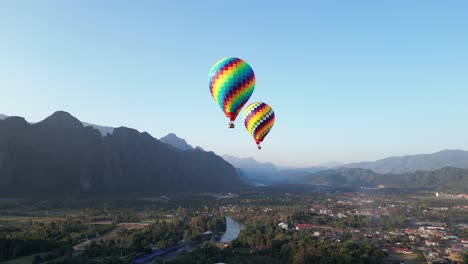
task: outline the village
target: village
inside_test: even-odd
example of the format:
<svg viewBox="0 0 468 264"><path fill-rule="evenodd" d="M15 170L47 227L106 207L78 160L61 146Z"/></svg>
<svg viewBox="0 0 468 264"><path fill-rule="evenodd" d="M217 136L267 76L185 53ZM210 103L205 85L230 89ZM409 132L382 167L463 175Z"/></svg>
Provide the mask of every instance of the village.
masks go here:
<svg viewBox="0 0 468 264"><path fill-rule="evenodd" d="M242 215L246 209L251 214L259 213L277 216L285 221L276 222L278 227L288 232L307 232L316 239L340 242L340 238L344 237L348 238L362 237L370 241L375 241L381 245L381 249L389 255L389 259L397 260L405 259L405 255L417 263L463 263L463 253L468 251L468 194L451 194L439 193L398 196L394 194L386 194L364 190L356 193L349 192L345 193L330 191L326 192L325 198L311 202L301 196L296 196L297 202L305 203L294 210L285 207L265 206L250 206L246 208L235 204L219 207L223 211L227 213ZM283 199L278 200L288 204L294 195L285 192ZM298 212L307 207L307 213L301 212L303 217L298 217ZM285 217L284 213L292 211L291 215ZM245 203L253 201L247 199Z"/></svg>
<svg viewBox="0 0 468 264"><path fill-rule="evenodd" d="M227 263L239 263L252 258L263 259L258 263L312 263L323 261L330 264L339 259L360 260L364 263L465 263L468 256L468 200L464 195L427 192L405 192L376 189L336 189L320 186L315 188L300 190L284 187L261 188L214 196L210 194L194 196L166 196L156 199L125 200L109 207L104 201L89 209L86 201L71 213L75 216L62 219L63 209L56 209L57 213L52 215L48 208L68 208L67 204L60 205L50 202L25 202L25 207L34 208L35 213L25 214L5 205L1 212L3 229L22 227L25 231L19 231L14 235L35 238L33 234L49 234L54 237L62 237L71 247L54 248L52 244L47 254L27 256L39 259L76 259L80 261L115 261L123 263L185 263L190 259L201 258L208 262L221 260ZM66 230L77 230L70 236Z"/></svg>

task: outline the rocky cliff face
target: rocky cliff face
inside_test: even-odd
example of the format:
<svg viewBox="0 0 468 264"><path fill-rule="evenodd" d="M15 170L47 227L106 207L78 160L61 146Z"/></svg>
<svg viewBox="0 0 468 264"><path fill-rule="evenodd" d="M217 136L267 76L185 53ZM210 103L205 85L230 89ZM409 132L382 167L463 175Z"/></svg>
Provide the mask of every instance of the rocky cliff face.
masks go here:
<svg viewBox="0 0 468 264"><path fill-rule="evenodd" d="M39 123L30 124L20 117L10 117L0 121L0 193L10 196L23 195L70 195L83 193L98 194L131 194L142 195L179 192L216 191L228 190L237 187L241 184L234 167L213 153L196 150L180 151L161 142L146 133L140 133L133 129L122 127L115 129L113 134L103 138L98 130L91 127L84 127L80 121L66 112L57 112Z"/></svg>

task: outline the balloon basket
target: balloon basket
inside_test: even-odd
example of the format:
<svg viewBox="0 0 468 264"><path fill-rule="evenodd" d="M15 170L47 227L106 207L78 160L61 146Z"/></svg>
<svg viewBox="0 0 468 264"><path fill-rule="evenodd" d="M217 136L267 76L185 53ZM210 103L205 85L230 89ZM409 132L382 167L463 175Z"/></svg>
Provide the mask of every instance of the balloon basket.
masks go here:
<svg viewBox="0 0 468 264"><path fill-rule="evenodd" d="M258 150L261 150L263 148L259 145L257 145Z"/></svg>
<svg viewBox="0 0 468 264"><path fill-rule="evenodd" d="M228 128L235 128L235 126L233 122L232 121L228 124Z"/></svg>

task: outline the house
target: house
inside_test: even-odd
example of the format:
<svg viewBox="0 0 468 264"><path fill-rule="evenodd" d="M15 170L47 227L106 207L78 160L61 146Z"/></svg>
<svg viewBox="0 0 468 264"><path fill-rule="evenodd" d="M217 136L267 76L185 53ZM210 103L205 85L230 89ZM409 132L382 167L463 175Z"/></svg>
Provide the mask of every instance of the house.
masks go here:
<svg viewBox="0 0 468 264"><path fill-rule="evenodd" d="M281 222L277 225L279 226L283 229L288 230L288 224L283 222Z"/></svg>
<svg viewBox="0 0 468 264"><path fill-rule="evenodd" d="M405 233L408 234L412 234L415 232L413 230L408 228L408 229L405 230Z"/></svg>
<svg viewBox="0 0 468 264"><path fill-rule="evenodd" d="M463 261L463 256L458 252L451 252L449 255L449 259L453 262L458 263L462 263Z"/></svg>
<svg viewBox="0 0 468 264"><path fill-rule="evenodd" d="M445 230L445 228L440 226L427 226L427 229L430 230Z"/></svg>
<svg viewBox="0 0 468 264"><path fill-rule="evenodd" d="M210 240L212 238L213 234L213 232L211 231L207 231L203 233L201 238L203 239L201 240L207 241L205 240Z"/></svg>
<svg viewBox="0 0 468 264"><path fill-rule="evenodd" d="M320 209L319 212L319 214L328 214L329 213L328 209Z"/></svg>
<svg viewBox="0 0 468 264"><path fill-rule="evenodd" d="M464 247L461 245L453 245L450 249L451 252L462 252L464 251Z"/></svg>
<svg viewBox="0 0 468 264"><path fill-rule="evenodd" d="M337 216L339 217L337 218L346 218L348 217L344 214L340 213L339 212Z"/></svg>
<svg viewBox="0 0 468 264"><path fill-rule="evenodd" d="M399 254L413 254L413 251L408 248L392 248L392 251Z"/></svg>
<svg viewBox="0 0 468 264"><path fill-rule="evenodd" d="M427 239L425 242L425 245L429 247L432 246L437 246L438 244L439 243L431 239Z"/></svg>
<svg viewBox="0 0 468 264"><path fill-rule="evenodd" d="M315 227L315 225L309 224L298 224L295 226L296 230L307 230L311 229Z"/></svg>

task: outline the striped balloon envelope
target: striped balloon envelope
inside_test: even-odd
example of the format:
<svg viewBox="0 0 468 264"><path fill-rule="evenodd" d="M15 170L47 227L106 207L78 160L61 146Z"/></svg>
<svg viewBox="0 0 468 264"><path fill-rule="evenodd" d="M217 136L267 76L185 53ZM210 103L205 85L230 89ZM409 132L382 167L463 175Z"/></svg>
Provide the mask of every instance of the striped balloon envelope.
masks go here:
<svg viewBox="0 0 468 264"><path fill-rule="evenodd" d="M261 149L260 143L263 141L270 131L274 124L275 120L275 114L272 108L268 104L261 102L255 102L246 107L243 113L243 117L245 126L247 130L253 137L259 149Z"/></svg>
<svg viewBox="0 0 468 264"><path fill-rule="evenodd" d="M229 120L229 127L233 129L235 120L240 111L249 99L253 92L255 87L255 74L251 67L244 61L238 58L231 57L222 59L215 64L210 70L209 75L209 86L211 95Z"/></svg>

